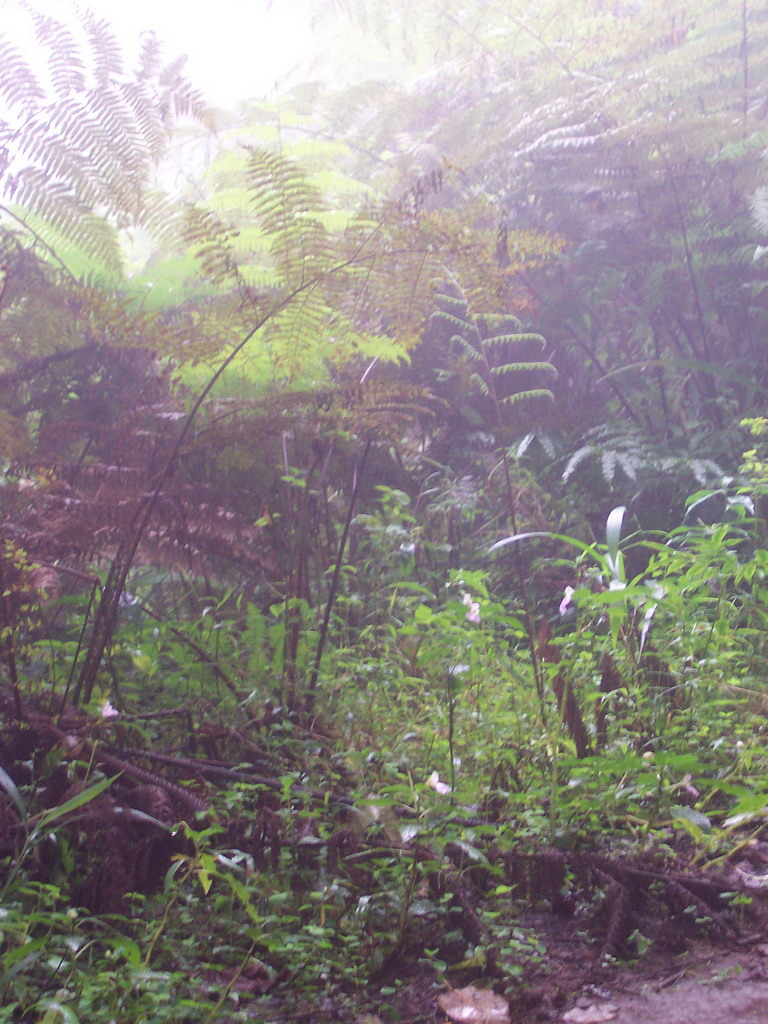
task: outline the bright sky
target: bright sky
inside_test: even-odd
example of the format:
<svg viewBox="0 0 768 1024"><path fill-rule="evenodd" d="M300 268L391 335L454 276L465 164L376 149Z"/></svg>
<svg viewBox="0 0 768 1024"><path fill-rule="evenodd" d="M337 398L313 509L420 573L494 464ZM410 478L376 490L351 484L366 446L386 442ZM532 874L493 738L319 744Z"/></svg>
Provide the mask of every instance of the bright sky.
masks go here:
<svg viewBox="0 0 768 1024"><path fill-rule="evenodd" d="M163 44L164 53L168 61L184 53L188 55L187 74L191 81L202 90L209 103L230 106L241 100L264 96L297 65L305 62L313 47L319 45L308 15L295 0L139 0L83 0L81 5L110 22L129 55L137 52L140 34L153 29ZM72 7L69 0L29 0L29 6L63 21ZM14 0L0 0L0 13L3 25L13 18Z"/></svg>

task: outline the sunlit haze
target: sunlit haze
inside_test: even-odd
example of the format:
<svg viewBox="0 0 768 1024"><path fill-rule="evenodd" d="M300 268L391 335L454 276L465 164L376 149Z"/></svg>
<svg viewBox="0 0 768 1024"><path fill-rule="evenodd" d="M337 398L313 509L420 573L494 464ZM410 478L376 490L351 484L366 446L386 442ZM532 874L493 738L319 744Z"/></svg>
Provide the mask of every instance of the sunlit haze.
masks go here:
<svg viewBox="0 0 768 1024"><path fill-rule="evenodd" d="M197 4L177 0L91 0L82 5L110 23L128 54L137 50L142 32L154 31L163 44L164 53L169 60L184 53L188 56L187 75L212 104L231 106L241 100L263 96L299 65L307 61L315 39L309 15L291 0L219 0L212 4ZM32 0L28 6L59 19L65 19L75 6L62 0ZM3 23L7 26L17 15L17 4L11 0L0 5Z"/></svg>

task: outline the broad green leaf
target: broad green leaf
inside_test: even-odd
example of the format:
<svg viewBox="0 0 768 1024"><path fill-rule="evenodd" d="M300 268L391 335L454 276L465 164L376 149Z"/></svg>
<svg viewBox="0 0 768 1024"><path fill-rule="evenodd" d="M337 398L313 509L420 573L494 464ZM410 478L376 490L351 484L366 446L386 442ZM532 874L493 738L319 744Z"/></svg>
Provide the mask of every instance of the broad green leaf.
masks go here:
<svg viewBox="0 0 768 1024"><path fill-rule="evenodd" d="M698 832L707 832L711 831L711 823L709 818L704 814L694 808L682 805L672 808L673 819L681 820L693 826Z"/></svg>
<svg viewBox="0 0 768 1024"><path fill-rule="evenodd" d="M0 768L0 785L6 792L18 810L22 820L26 825L27 819L27 810L23 800L14 782L4 769Z"/></svg>
<svg viewBox="0 0 768 1024"><path fill-rule="evenodd" d="M45 1010L44 1016L39 1020L39 1024L79 1024L79 1018L70 1007L53 999L44 999L37 1003L33 1008L35 1010Z"/></svg>
<svg viewBox="0 0 768 1024"><path fill-rule="evenodd" d="M35 828L39 830L49 825L75 810L92 801L111 785L120 775L103 779L77 794L65 803L50 809L30 820L35 822Z"/></svg>
<svg viewBox="0 0 768 1024"><path fill-rule="evenodd" d="M606 544L608 552L608 559L616 579L624 580L623 563L619 548L623 521L627 510L625 506L618 506L611 511L606 522Z"/></svg>

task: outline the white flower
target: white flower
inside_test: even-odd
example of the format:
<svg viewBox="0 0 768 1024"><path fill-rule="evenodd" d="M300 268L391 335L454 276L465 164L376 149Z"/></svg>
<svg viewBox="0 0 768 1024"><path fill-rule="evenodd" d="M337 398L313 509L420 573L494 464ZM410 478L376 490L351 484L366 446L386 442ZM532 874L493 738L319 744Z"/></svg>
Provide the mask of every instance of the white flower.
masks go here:
<svg viewBox="0 0 768 1024"><path fill-rule="evenodd" d="M446 795L452 791L451 787L445 783L441 782L437 771L433 771L429 778L427 780L426 785L434 790L441 795Z"/></svg>
<svg viewBox="0 0 768 1024"><path fill-rule="evenodd" d="M120 713L111 704L107 698L100 708L100 713L103 718L110 718L118 715Z"/></svg>
<svg viewBox="0 0 768 1024"><path fill-rule="evenodd" d="M466 592L463 596L463 603L468 609L466 616L467 621L474 623L480 623L481 619L480 610L480 604L472 600L472 596Z"/></svg>
<svg viewBox="0 0 768 1024"><path fill-rule="evenodd" d="M573 595L575 591L572 586L566 586L564 590L564 595L559 606L559 612L560 616L564 616L572 603Z"/></svg>

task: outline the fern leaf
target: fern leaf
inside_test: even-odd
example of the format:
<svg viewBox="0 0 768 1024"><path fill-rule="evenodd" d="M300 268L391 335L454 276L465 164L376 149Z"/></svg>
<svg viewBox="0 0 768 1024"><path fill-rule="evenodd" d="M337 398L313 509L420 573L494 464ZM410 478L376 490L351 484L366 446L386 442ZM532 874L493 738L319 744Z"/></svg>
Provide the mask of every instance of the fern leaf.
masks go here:
<svg viewBox="0 0 768 1024"><path fill-rule="evenodd" d="M513 334L502 334L483 338L483 345L490 348L496 345L504 345L512 343L517 344L535 344L542 349L546 344L545 340L541 335L530 333L515 333Z"/></svg>
<svg viewBox="0 0 768 1024"><path fill-rule="evenodd" d="M574 453L570 458L566 466L562 475L563 482L567 482L580 463L586 458L594 453L594 447L591 445L585 445Z"/></svg>
<svg viewBox="0 0 768 1024"><path fill-rule="evenodd" d="M719 467L712 460L695 458L688 461L688 467L697 482L703 487L712 483L713 479L718 480L722 479L723 475Z"/></svg>
<svg viewBox="0 0 768 1024"><path fill-rule="evenodd" d="M123 74L123 65L121 49L106 20L99 20L92 12L87 11L83 17L83 25L87 35L94 64L94 73L98 85L102 87L114 77Z"/></svg>
<svg viewBox="0 0 768 1024"><path fill-rule="evenodd" d="M7 166L0 182L5 194L81 246L116 267L121 263L113 228L104 231L97 222L108 221L119 228L135 224L146 207L143 198L152 161L159 159L168 143L176 108L202 116L200 105L177 69L166 78L148 48L138 75L125 75L119 45L106 24L87 12L77 15L81 31L76 35L68 26L23 4L48 74L37 74L5 34L0 40L0 93L7 121L3 128Z"/></svg>
<svg viewBox="0 0 768 1024"><path fill-rule="evenodd" d="M482 355L464 336L460 334L452 335L451 342L457 344L461 349L464 355L472 361L482 361Z"/></svg>
<svg viewBox="0 0 768 1024"><path fill-rule="evenodd" d="M37 39L49 52L48 63L55 91L59 96L66 97L72 92L85 89L85 70L79 49L71 32L67 26L47 16L33 11L31 15L34 25Z"/></svg>
<svg viewBox="0 0 768 1024"><path fill-rule="evenodd" d="M616 452L616 457L619 465L627 477L631 480L636 480L639 466L638 460L631 456L621 452Z"/></svg>
<svg viewBox="0 0 768 1024"><path fill-rule="evenodd" d="M524 362L512 363L494 366L490 368L490 372L494 375L500 376L512 373L537 371L556 375L557 371L551 362L541 361L534 362Z"/></svg>
<svg viewBox="0 0 768 1024"><path fill-rule="evenodd" d="M45 92L38 78L26 60L8 39L0 39L0 94L11 109L18 106L28 114L33 113L39 104L45 97Z"/></svg>
<svg viewBox="0 0 768 1024"><path fill-rule="evenodd" d="M528 450L535 437L535 432L529 432L518 444L515 453L518 458L522 458Z"/></svg>
<svg viewBox="0 0 768 1024"><path fill-rule="evenodd" d="M506 406L513 406L525 401L542 398L553 401L555 396L549 389L537 388L523 391L501 398L500 404Z"/></svg>
<svg viewBox="0 0 768 1024"><path fill-rule="evenodd" d="M604 480L610 485L613 481L615 475L617 460L617 452L607 449L602 452L601 459L601 467Z"/></svg>
<svg viewBox="0 0 768 1024"><path fill-rule="evenodd" d="M477 373L470 374L470 383L475 385L482 394L487 397L490 393L489 387L485 380Z"/></svg>
<svg viewBox="0 0 768 1024"><path fill-rule="evenodd" d="M768 187L764 186L756 190L751 200L751 210L754 221L759 230L763 232L768 232Z"/></svg>

